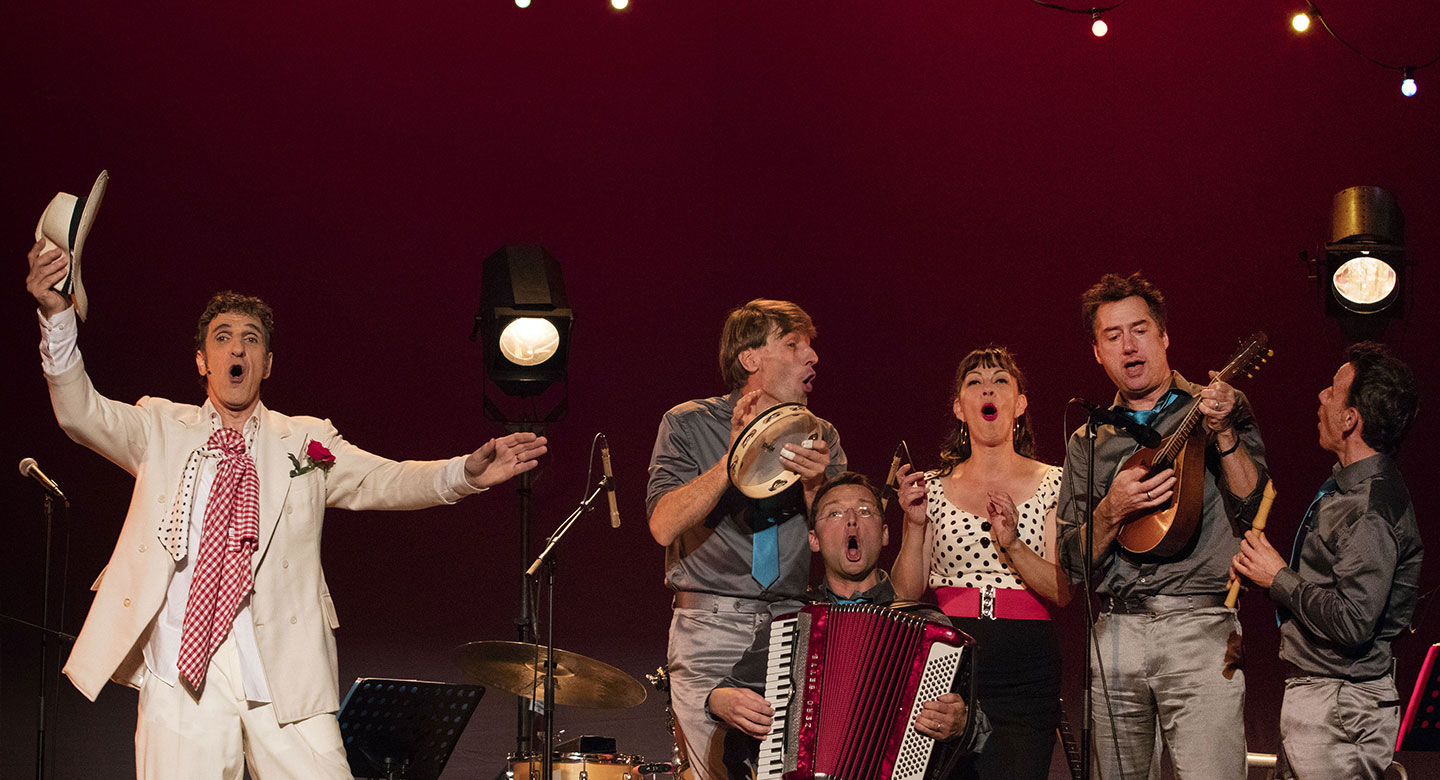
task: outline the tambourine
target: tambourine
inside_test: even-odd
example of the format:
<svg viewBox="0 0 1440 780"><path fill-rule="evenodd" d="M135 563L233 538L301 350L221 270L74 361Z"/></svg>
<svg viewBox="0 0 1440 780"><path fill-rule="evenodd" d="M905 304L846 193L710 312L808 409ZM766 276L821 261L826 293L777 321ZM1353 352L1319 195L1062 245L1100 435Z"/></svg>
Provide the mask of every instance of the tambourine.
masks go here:
<svg viewBox="0 0 1440 780"><path fill-rule="evenodd" d="M805 443L819 439L821 435L820 420L801 403L785 403L770 408L761 413L746 426L730 449L727 466L731 483L747 497L759 499L777 495L799 480L799 473L784 468L781 453L786 444L806 447Z"/></svg>

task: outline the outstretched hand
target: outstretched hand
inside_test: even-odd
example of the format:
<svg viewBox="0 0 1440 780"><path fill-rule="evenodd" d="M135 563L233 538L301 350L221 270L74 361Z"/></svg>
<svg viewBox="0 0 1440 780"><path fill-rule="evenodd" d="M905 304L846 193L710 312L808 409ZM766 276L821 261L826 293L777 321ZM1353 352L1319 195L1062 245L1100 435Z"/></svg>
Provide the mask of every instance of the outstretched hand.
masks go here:
<svg viewBox="0 0 1440 780"><path fill-rule="evenodd" d="M48 318L72 305L69 298L55 291L53 287L61 281L69 269L69 259L63 250L57 247L47 252L42 252L45 244L43 239L34 244L27 255L29 270L26 280L26 289L35 299L42 314Z"/></svg>
<svg viewBox="0 0 1440 780"><path fill-rule="evenodd" d="M520 432L489 441L467 457L465 463L466 479L476 488L487 488L495 486L536 467L537 459L548 452L546 437L527 432Z"/></svg>

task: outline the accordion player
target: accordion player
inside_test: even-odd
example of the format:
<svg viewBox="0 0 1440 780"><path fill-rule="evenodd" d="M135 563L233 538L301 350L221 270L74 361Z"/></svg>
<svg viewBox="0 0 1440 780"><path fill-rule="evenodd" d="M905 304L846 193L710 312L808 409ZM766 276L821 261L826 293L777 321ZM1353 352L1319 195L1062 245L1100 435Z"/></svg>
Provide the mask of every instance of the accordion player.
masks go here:
<svg viewBox="0 0 1440 780"><path fill-rule="evenodd" d="M774 618L735 671L748 679L729 678L721 687L736 684L762 694L774 713L757 750L755 780L795 780L820 776L850 780L940 780L982 746L990 725L973 699L973 648L971 638L944 622L926 618L936 612L913 603L886 605L811 604L792 614ZM937 740L915 728L924 705L948 694L968 704L946 739ZM763 689L756 685L760 662L764 664Z"/></svg>

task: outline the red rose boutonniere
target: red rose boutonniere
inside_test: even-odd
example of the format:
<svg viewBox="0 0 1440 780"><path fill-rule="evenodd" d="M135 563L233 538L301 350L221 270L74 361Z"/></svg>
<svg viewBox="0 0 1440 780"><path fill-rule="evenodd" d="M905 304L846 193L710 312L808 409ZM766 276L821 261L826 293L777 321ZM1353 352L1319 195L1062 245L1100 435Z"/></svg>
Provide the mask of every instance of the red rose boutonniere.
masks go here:
<svg viewBox="0 0 1440 780"><path fill-rule="evenodd" d="M316 469L328 472L335 462L335 457L323 444L314 440L309 440L305 454L306 462L304 466L294 454L287 455L294 466L288 476L294 478Z"/></svg>

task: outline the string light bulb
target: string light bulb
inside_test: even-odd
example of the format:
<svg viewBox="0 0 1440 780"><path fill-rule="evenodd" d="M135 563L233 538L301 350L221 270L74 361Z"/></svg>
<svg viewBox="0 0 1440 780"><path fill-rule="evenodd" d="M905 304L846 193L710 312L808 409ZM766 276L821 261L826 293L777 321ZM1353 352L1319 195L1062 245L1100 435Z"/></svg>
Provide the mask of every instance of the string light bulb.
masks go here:
<svg viewBox="0 0 1440 780"><path fill-rule="evenodd" d="M625 10L629 4L629 0L611 0L612 7L616 10Z"/></svg>
<svg viewBox="0 0 1440 780"><path fill-rule="evenodd" d="M1108 24L1101 18L1101 13L1098 11L1092 14L1092 23L1091 28L1092 34L1096 37L1104 37L1108 31Z"/></svg>
<svg viewBox="0 0 1440 780"><path fill-rule="evenodd" d="M531 0L514 0L516 6L521 9L525 9L529 7L531 3Z"/></svg>
<svg viewBox="0 0 1440 780"><path fill-rule="evenodd" d="M1414 67L1405 67L1403 70L1403 75L1401 87L1401 92L1404 97L1412 97L1417 94L1418 88L1413 75Z"/></svg>
<svg viewBox="0 0 1440 780"><path fill-rule="evenodd" d="M1309 29L1311 22L1310 12L1298 12L1292 17L1291 24L1294 30L1299 33L1304 33Z"/></svg>

